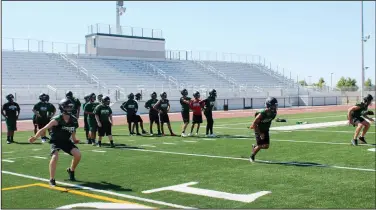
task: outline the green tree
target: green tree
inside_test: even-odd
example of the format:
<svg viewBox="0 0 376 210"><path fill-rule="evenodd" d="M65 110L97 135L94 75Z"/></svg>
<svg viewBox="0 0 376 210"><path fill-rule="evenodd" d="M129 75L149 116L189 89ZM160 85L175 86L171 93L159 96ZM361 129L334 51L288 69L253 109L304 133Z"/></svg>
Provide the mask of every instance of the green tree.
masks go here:
<svg viewBox="0 0 376 210"><path fill-rule="evenodd" d="M346 79L343 77L341 77L339 81L337 83L336 87L340 89L351 89L356 91L357 89L358 91L358 86L356 85L357 81L356 80L349 77Z"/></svg>
<svg viewBox="0 0 376 210"><path fill-rule="evenodd" d="M373 87L372 82L370 78L369 78L365 81L364 86L367 87L372 87L372 85Z"/></svg>
<svg viewBox="0 0 376 210"><path fill-rule="evenodd" d="M321 88L324 86L325 86L325 80L321 77L316 85Z"/></svg>
<svg viewBox="0 0 376 210"><path fill-rule="evenodd" d="M301 80L300 82L299 80L299 84L302 86L307 86L308 85L305 80Z"/></svg>

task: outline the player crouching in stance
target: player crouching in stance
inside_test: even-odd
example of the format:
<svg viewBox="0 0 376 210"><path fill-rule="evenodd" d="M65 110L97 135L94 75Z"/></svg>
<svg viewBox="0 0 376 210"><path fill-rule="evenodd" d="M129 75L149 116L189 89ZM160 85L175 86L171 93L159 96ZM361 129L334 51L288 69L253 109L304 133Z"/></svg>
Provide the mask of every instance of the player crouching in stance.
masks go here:
<svg viewBox="0 0 376 210"><path fill-rule="evenodd" d="M52 130L50 143L51 149L51 158L49 166L50 176L50 186L56 186L55 175L57 165L59 150L62 150L73 157L71 165L67 170L69 177L70 181L75 181L75 170L77 166L81 159L81 154L78 148L74 145L80 141L76 137L76 130L78 127L78 123L77 119L71 115L74 105L72 101L68 99L62 99L59 104L59 108L61 112L61 114L54 117L52 119L47 125L38 131L35 135L29 138L29 142L32 143L36 141L36 139L40 137L42 133L46 131L51 128ZM73 144L72 140L75 142Z"/></svg>
<svg viewBox="0 0 376 210"><path fill-rule="evenodd" d="M187 136L185 133L187 127L190 121L190 111L189 102L191 99L192 98L188 97L188 91L185 89L184 88L181 92L182 97L180 98L181 110L181 114L183 121L182 133L181 135L182 137L186 137Z"/></svg>
<svg viewBox="0 0 376 210"><path fill-rule="evenodd" d="M136 120L140 125L142 132L142 134L146 134L147 133L144 129L143 125L143 121L141 117L139 112L137 110L136 115ZM135 99L138 103L141 99L142 95L139 93L138 92L135 96ZM132 134L133 132L134 134L135 124L133 124L132 130Z"/></svg>
<svg viewBox="0 0 376 210"><path fill-rule="evenodd" d="M363 101L348 109L348 115L347 113L348 123L350 124L357 127L354 134L353 139L354 140L351 140L352 145L357 146L358 144L358 136L362 128L363 128L362 134L359 138L359 140L365 144L367 144L366 139L365 141L365 136L370 126L369 122L367 122L364 118L368 119L368 120L373 122L375 121L367 116L366 116L368 108L368 107L372 102L373 99L372 95L368 94L367 96L363 98Z"/></svg>
<svg viewBox="0 0 376 210"><path fill-rule="evenodd" d="M98 126L98 147L101 147L101 143L103 135L107 135L110 142L111 148L115 147L113 142L112 133L112 127L113 123L112 116L112 110L109 105L110 105L110 100L109 96L107 96L102 99L101 100L101 104L95 107L94 111L92 112L95 114L95 118Z"/></svg>
<svg viewBox="0 0 376 210"><path fill-rule="evenodd" d="M144 105L146 109L149 109L149 113L150 129L150 135L153 135L153 123L156 123L157 125L158 132L158 136L161 136L160 125L159 121L158 110L157 110L153 108L154 106L158 101L156 92L153 92L151 95L151 99L148 100Z"/></svg>
<svg viewBox="0 0 376 210"><path fill-rule="evenodd" d="M264 109L255 113L256 118L250 127L250 129L254 129L257 145L256 147L253 143L252 148L252 153L250 157L250 162L254 162L256 154L257 154L260 149L268 149L269 147L270 142L269 131L272 121L276 116L277 114L278 102L276 98L272 97L268 97L265 102L266 109Z"/></svg>
<svg viewBox="0 0 376 210"><path fill-rule="evenodd" d="M170 104L168 99L167 98L167 94L166 92L162 92L160 95L161 99L153 106L153 108L159 111L159 115L161 126L162 136L164 136L164 123L167 123L171 136L176 136L173 132L171 126L169 118L168 113L170 109Z"/></svg>
<svg viewBox="0 0 376 210"><path fill-rule="evenodd" d="M1 113L5 119L6 124L7 128L7 144L10 144L14 142L13 138L14 134L14 131L17 131L17 123L18 117L20 113L20 108L19 104L14 101L14 97L13 94L8 94L5 98L9 101L3 105L2 108Z"/></svg>

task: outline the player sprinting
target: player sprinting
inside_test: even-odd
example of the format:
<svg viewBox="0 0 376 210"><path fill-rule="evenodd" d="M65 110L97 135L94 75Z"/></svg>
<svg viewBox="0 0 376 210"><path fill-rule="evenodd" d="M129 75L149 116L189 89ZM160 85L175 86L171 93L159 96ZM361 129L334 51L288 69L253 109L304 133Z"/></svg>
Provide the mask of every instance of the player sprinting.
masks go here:
<svg viewBox="0 0 376 210"><path fill-rule="evenodd" d="M255 161L255 157L257 153L258 153L260 149L268 149L269 147L270 141L269 130L271 126L272 120L277 116L278 102L276 98L272 97L268 97L265 102L265 104L266 108L256 112L255 115L256 118L250 127L250 129L254 129L256 140L257 145L252 144L252 153L250 157L250 161L253 162Z"/></svg>
<svg viewBox="0 0 376 210"><path fill-rule="evenodd" d="M363 129L362 133L359 139L362 143L367 144L366 139L365 141L365 136L370 126L369 122L367 122L364 118L368 119L370 121L374 122L374 120L365 115L367 115L368 106L372 103L373 98L372 95L368 94L367 96L363 98L363 101L348 109L348 115L347 113L348 123L350 124L357 127L354 134L353 138L351 141L352 145L357 146L358 144L358 137L361 130Z"/></svg>
<svg viewBox="0 0 376 210"><path fill-rule="evenodd" d="M51 104L47 102L48 97L47 96L45 93L43 93L39 95L39 99L40 101L36 104L34 105L33 110L32 110L36 117L36 121L39 130L46 126L50 121L51 117L55 114L56 110L56 108ZM46 136L46 132L44 131L40 132L41 136L42 143L45 143L48 139Z"/></svg>
<svg viewBox="0 0 376 210"><path fill-rule="evenodd" d="M161 99L152 107L157 110L158 110L159 114L159 118L161 125L162 136L164 136L165 135L164 130L164 123L167 123L168 128L170 132L171 136L176 136L173 132L171 126L169 118L168 113L170 109L170 104L168 99L167 98L167 94L166 92L162 92L160 95Z"/></svg>
<svg viewBox="0 0 376 210"><path fill-rule="evenodd" d="M97 122L98 128L98 147L101 147L102 137L106 135L107 135L110 142L110 145L112 148L115 147L113 142L112 131L113 120L112 119L112 110L110 106L110 98L111 97L107 96L102 99L102 103L95 107L94 111L92 112L95 114L95 118Z"/></svg>
<svg viewBox="0 0 376 210"><path fill-rule="evenodd" d="M5 119L6 124L7 128L7 144L15 143L14 142L14 132L17 131L17 122L20 112L20 108L19 104L14 101L14 97L13 94L8 94L6 97L7 101L2 107L1 113Z"/></svg>
<svg viewBox="0 0 376 210"><path fill-rule="evenodd" d="M81 154L79 150L76 145L79 141L76 137L76 130L78 127L78 122L76 118L71 114L74 107L74 103L68 99L65 98L60 101L59 106L60 114L52 118L52 119L46 126L41 129L33 136L29 138L29 142L32 143L36 141L36 139L40 137L42 133L47 131L48 129L52 129L50 144L51 152L50 151L51 159L49 165L50 178L49 182L51 186L56 186L55 176L58 158L59 150L62 150L69 155L73 156L72 162L70 167L66 170L68 174L71 181L75 181L75 174L76 168L79 163L81 159ZM74 142L73 144L72 139Z"/></svg>
<svg viewBox="0 0 376 210"><path fill-rule="evenodd" d="M128 101L124 102L120 107L123 111L127 113L127 119L128 127L130 135L134 135L134 133L132 131L132 123L137 125L136 126L137 135L141 135L139 132L138 122L136 116L136 114L138 110L138 104L134 99L134 94L132 93L131 92L128 96Z"/></svg>
<svg viewBox="0 0 376 210"><path fill-rule="evenodd" d="M217 93L215 89L213 89L209 91L209 97L205 98L207 99L202 100L202 102L204 105L204 114L207 120L206 131L206 137L215 137L215 135L213 132L213 128L214 122L212 112L215 104L216 96L217 98Z"/></svg>
<svg viewBox="0 0 376 210"><path fill-rule="evenodd" d="M189 102L189 106L190 108L193 112L192 122L191 131L189 135L190 137L192 134L195 126L197 123L197 129L195 135L196 136L198 136L200 125L203 122L202 117L202 112L203 104L201 100L200 99L200 94L197 90L193 95L194 99L193 99Z"/></svg>
<svg viewBox="0 0 376 210"><path fill-rule="evenodd" d="M180 98L181 110L181 114L183 121L182 132L181 136L184 137L186 137L187 136L185 132L186 132L186 129L190 121L190 111L189 102L191 99L192 98L188 97L188 91L185 89L184 88L181 92L182 97Z"/></svg>
<svg viewBox="0 0 376 210"><path fill-rule="evenodd" d="M154 106L158 101L156 92L153 92L151 95L151 99L150 99L144 104L145 108L149 110L149 114L150 128L150 135L154 135L153 132L153 124L154 122L157 126L158 132L158 136L160 136L161 135L159 119L158 110L153 108Z"/></svg>
<svg viewBox="0 0 376 210"><path fill-rule="evenodd" d="M89 125L87 120L88 118L88 114L84 111L84 127L85 133L87 144L91 144L91 142L89 136ZM84 101L85 101L82 106L82 110L84 110L86 109L84 109L86 104L90 102L90 94L89 94L84 97Z"/></svg>
<svg viewBox="0 0 376 210"><path fill-rule="evenodd" d="M81 103L78 98L73 97L73 95L72 91L67 91L66 94L66 98L70 100L74 103L74 107L72 111L72 115L74 115L78 120L79 118L81 106Z"/></svg>
<svg viewBox="0 0 376 210"><path fill-rule="evenodd" d="M84 113L88 114L87 115L87 121L89 128L89 141L88 143L93 145L94 147L96 144L96 134L98 130L98 127L97 122L95 118L95 116L93 112L95 108L95 107L99 105L100 104L96 102L96 97L95 93L91 93L90 95L90 99L89 103L86 104L84 108Z"/></svg>
<svg viewBox="0 0 376 210"><path fill-rule="evenodd" d="M142 132L142 134L146 134L147 133L144 129L143 125L143 121L140 115L139 111L137 111L136 114L136 120L139 124L141 128ZM135 99L137 103L141 100L142 95L139 93L138 92L135 96ZM132 130L132 134L133 132L134 134L135 124L133 124Z"/></svg>

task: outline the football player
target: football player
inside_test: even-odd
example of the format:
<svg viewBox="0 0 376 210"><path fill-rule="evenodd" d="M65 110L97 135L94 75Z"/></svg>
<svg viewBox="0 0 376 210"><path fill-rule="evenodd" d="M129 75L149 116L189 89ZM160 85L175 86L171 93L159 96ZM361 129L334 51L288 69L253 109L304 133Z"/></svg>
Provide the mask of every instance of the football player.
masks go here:
<svg viewBox="0 0 376 210"><path fill-rule="evenodd" d="M84 109L84 113L88 114L87 115L87 121L89 128L89 139L88 143L93 145L94 147L96 144L96 134L98 130L98 127L97 122L95 118L95 116L93 112L96 106L100 105L98 104L100 103L96 102L96 97L95 93L91 93L90 96L90 101L85 105Z"/></svg>
<svg viewBox="0 0 376 210"><path fill-rule="evenodd" d="M200 124L203 122L202 117L202 106L203 104L201 100L200 99L200 94L197 90L193 95L194 99L191 100L189 104L190 109L193 111L193 115L192 122L191 131L189 135L190 137L192 134L193 130L195 126L196 123L197 125L196 136L198 136L198 133L200 128Z"/></svg>
<svg viewBox="0 0 376 210"><path fill-rule="evenodd" d="M78 122L76 118L71 115L72 111L73 111L74 103L68 99L65 98L60 101L59 106L61 113L53 118L46 126L41 129L33 136L29 138L29 142L32 143L44 133L49 129L52 129L50 144L51 149L50 156L51 154L51 159L49 164L50 180L49 182L51 186L56 186L55 176L57 165L59 150L62 150L69 155L74 156L70 167L66 170L68 174L71 181L75 181L75 170L81 159L81 154L79 150L76 145L79 141L76 137L76 130L78 127Z"/></svg>
<svg viewBox="0 0 376 210"><path fill-rule="evenodd" d="M115 147L113 142L112 133L112 127L113 123L112 116L112 110L110 106L110 97L106 96L98 106L96 106L93 112L95 114L95 118L97 122L98 128L98 147L101 147L101 143L102 139L103 136L107 135L110 142L110 147Z"/></svg>
<svg viewBox="0 0 376 210"><path fill-rule="evenodd" d="M74 103L74 107L72 112L72 116L73 115L78 119L79 119L81 104L78 98L73 97L73 95L72 91L67 91L66 94L66 98L70 100Z"/></svg>
<svg viewBox="0 0 376 210"><path fill-rule="evenodd" d="M185 89L184 88L181 92L182 97L180 98L181 110L181 114L183 121L182 132L181 136L184 137L188 136L185 133L187 127L190 121L190 113L189 102L191 99L192 98L188 97L188 91ZM188 100L188 104L187 102Z"/></svg>
<svg viewBox="0 0 376 210"><path fill-rule="evenodd" d="M32 110L36 117L36 121L39 130L46 126L53 115L55 114L56 110L54 106L47 102L48 97L47 96L45 93L43 93L39 95L39 99L40 101L36 104L34 105L33 110ZM41 137L42 143L45 143L48 139L45 132L41 132Z"/></svg>
<svg viewBox="0 0 376 210"><path fill-rule="evenodd" d="M166 92L162 92L160 95L161 99L152 107L157 110L158 110L159 114L159 117L161 125L162 136L164 136L164 123L167 123L171 136L176 136L173 132L171 126L169 118L168 113L170 109L170 104L168 99L167 98L167 94Z"/></svg>
<svg viewBox="0 0 376 210"><path fill-rule="evenodd" d="M1 113L5 119L6 124L7 128L7 144L10 144L14 142L14 138L13 140L14 135L14 131L17 131L17 122L20 112L20 108L19 104L14 101L14 97L13 94L8 94L6 97L7 101L9 101L4 104L3 104Z"/></svg>
<svg viewBox="0 0 376 210"><path fill-rule="evenodd" d="M216 96L217 98L217 93L215 89L213 89L209 91L209 97L208 97L202 101L204 104L204 114L207 120L206 131L206 136L209 137L215 137L215 135L213 132L213 128L214 122L212 112L215 104ZM210 131L210 135L209 133Z"/></svg>
<svg viewBox="0 0 376 210"><path fill-rule="evenodd" d="M145 108L148 109L149 109L149 113L150 129L150 135L153 135L153 123L157 123L158 135L159 137L161 135L159 119L158 112L159 111L153 108L154 106L158 101L156 92L153 92L151 95L151 99L148 100L145 104Z"/></svg>
<svg viewBox="0 0 376 210"><path fill-rule="evenodd" d="M103 98L103 94L99 94L97 97L97 101L100 103L101 103Z"/></svg>
<svg viewBox="0 0 376 210"><path fill-rule="evenodd" d="M256 141L257 145L252 144L252 153L250 157L250 161L253 162L255 161L255 157L257 153L258 153L260 149L268 149L269 147L270 141L269 130L271 126L272 122L272 120L274 120L277 115L278 103L277 99L273 97L268 97L265 102L265 104L266 108L256 112L255 115L256 118L250 127L250 129L253 129L255 133Z"/></svg>
<svg viewBox="0 0 376 210"><path fill-rule="evenodd" d="M124 102L120 107L123 111L127 113L127 119L128 127L130 135L134 135L131 128L132 128L132 123L136 124L136 127L137 135L141 135L139 132L138 121L136 117L136 114L138 110L138 104L134 99L134 94L132 93L131 92L128 96L128 101Z"/></svg>
<svg viewBox="0 0 376 210"><path fill-rule="evenodd" d="M367 122L364 118L372 122L374 122L374 120L368 117L367 114L368 110L368 106L372 103L373 99L372 95L368 94L367 96L363 98L363 101L348 109L348 112L347 117L349 125L352 125L357 127L355 130L354 137L353 135L353 140L351 140L352 145L357 146L358 144L358 137L361 130L363 129L362 133L359 139L362 143L367 144L366 139L365 141L365 136L370 126L369 122Z"/></svg>
<svg viewBox="0 0 376 210"><path fill-rule="evenodd" d="M88 114L84 111L84 127L87 143L87 144L91 144L91 141L89 137L89 125L87 120L88 118ZM82 110L84 110L86 103L87 105L90 101L90 94L89 94L85 96L84 99L85 102L84 103L82 106Z"/></svg>
<svg viewBox="0 0 376 210"><path fill-rule="evenodd" d="M137 110L136 115L136 119L137 121L140 125L142 132L142 134L146 134L147 133L144 129L143 125L143 121L141 117L139 112ZM137 101L138 103L141 99L142 95L139 93L138 92L135 96L136 103ZM133 124L132 130L132 134L133 132L134 134L135 124Z"/></svg>

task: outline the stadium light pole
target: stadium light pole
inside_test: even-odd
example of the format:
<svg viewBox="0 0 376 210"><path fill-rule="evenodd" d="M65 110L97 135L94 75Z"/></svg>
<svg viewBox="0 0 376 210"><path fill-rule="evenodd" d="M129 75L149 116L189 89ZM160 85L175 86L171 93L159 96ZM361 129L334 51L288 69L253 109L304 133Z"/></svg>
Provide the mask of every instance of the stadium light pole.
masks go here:
<svg viewBox="0 0 376 210"><path fill-rule="evenodd" d="M364 58L364 42L366 42L369 38L370 40L370 35L366 36L364 36L364 23L363 6L363 1L361 1L361 39L361 47L362 53L361 60L362 58L361 63L362 67L361 68L361 97L362 99L364 95L364 91L365 75Z"/></svg>
<svg viewBox="0 0 376 210"><path fill-rule="evenodd" d="M332 78L333 72L332 74L331 72L331 88L333 91Z"/></svg>

